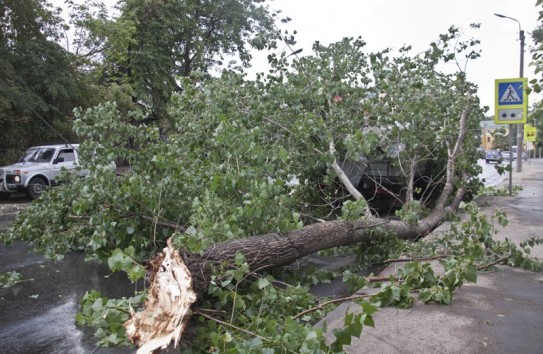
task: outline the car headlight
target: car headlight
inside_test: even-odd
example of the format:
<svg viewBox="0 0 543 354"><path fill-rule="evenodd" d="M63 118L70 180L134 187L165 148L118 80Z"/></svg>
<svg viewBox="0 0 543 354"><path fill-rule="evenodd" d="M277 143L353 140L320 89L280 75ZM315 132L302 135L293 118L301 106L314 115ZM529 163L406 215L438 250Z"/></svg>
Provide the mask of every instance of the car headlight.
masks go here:
<svg viewBox="0 0 543 354"><path fill-rule="evenodd" d="M21 176L17 175L15 176L14 177L14 182L16 183L20 183L21 181Z"/></svg>

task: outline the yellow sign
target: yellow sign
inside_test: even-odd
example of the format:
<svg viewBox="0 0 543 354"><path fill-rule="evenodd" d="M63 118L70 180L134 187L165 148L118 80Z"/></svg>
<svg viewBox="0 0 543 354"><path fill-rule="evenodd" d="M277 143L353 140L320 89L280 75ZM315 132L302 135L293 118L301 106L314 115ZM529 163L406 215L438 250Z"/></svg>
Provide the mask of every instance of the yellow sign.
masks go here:
<svg viewBox="0 0 543 354"><path fill-rule="evenodd" d="M536 140L537 131L536 127L533 126L529 124L526 124L524 127L524 140L530 142L535 142Z"/></svg>
<svg viewBox="0 0 543 354"><path fill-rule="evenodd" d="M527 120L528 105L527 92L528 87L526 78L516 78L512 79L499 79L495 80L495 111L494 120L496 124L525 124Z"/></svg>

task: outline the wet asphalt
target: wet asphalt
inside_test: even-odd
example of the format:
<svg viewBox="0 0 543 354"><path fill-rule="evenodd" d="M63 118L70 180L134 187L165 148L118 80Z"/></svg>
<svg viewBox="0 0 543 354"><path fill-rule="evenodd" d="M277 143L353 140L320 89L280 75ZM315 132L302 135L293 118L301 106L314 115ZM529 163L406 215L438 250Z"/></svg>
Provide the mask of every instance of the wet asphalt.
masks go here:
<svg viewBox="0 0 543 354"><path fill-rule="evenodd" d="M96 262L86 262L82 253L68 253L62 261L55 262L47 260L42 256L32 252L31 246L26 243L16 242L9 246L0 243L0 272L16 271L22 274L23 282L8 288L0 288L0 354L27 354L68 353L72 354L95 353L133 353L131 348L97 348L93 330L80 328L75 323L75 315L80 309L79 302L88 290L94 289L101 292L104 297L117 298L133 295L134 285L121 273L111 273L107 267ZM0 202L1 215L0 220L0 232L4 231L9 223L19 211L26 208L30 202L23 196L18 196L12 200Z"/></svg>

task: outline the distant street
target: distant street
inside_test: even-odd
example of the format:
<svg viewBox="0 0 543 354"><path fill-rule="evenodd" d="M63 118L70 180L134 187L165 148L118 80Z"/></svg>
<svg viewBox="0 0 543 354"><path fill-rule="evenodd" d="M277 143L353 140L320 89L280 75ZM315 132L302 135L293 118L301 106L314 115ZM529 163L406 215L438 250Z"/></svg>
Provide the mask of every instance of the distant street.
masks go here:
<svg viewBox="0 0 543 354"><path fill-rule="evenodd" d="M508 171L501 175L497 172L496 167L496 163L491 162L487 164L484 159L479 159L478 162L479 165L482 166L483 171L479 176L481 180L483 180L484 185L488 187L493 187L498 186L509 179L509 175ZM513 166L513 172L515 167L514 161Z"/></svg>

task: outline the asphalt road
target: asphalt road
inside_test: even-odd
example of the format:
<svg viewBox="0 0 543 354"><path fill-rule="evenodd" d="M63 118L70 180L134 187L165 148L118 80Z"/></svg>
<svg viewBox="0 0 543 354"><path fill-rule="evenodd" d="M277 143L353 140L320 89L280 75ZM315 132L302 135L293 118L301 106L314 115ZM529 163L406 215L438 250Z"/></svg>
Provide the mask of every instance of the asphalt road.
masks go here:
<svg viewBox="0 0 543 354"><path fill-rule="evenodd" d="M69 253L62 261L54 262L47 260L42 256L32 252L29 244L18 242L8 246L0 243L0 272L16 271L22 274L23 282L8 288L0 288L0 354L33 354L64 353L68 354L103 353L111 354L122 353L132 353L133 350L126 348L97 348L95 344L96 340L92 330L79 328L75 324L75 315L80 308L79 302L87 291L92 289L100 291L103 296L119 298L123 296L131 296L135 287L120 273L111 274L107 266L94 262L86 262L82 253ZM30 200L25 195L18 195L6 201L0 201L0 232L4 232L20 210L26 209L30 204Z"/></svg>

